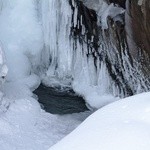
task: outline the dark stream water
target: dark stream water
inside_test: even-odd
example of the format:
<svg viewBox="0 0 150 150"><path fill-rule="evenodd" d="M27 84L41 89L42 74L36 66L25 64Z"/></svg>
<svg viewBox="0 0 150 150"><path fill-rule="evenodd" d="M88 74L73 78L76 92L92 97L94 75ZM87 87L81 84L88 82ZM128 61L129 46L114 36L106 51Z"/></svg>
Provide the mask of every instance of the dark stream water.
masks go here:
<svg viewBox="0 0 150 150"><path fill-rule="evenodd" d="M88 109L85 104L85 102L83 98L77 95L76 95L74 91L69 89L63 90L61 88L47 87L41 84L34 92L38 97L38 100L43 107L44 110L53 114L67 114L83 112L88 110Z"/></svg>

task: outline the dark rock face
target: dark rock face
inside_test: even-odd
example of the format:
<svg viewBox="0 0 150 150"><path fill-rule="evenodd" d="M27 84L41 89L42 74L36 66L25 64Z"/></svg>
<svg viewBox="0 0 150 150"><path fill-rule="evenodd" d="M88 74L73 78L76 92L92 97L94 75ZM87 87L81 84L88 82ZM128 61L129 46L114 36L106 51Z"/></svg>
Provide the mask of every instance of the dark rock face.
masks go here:
<svg viewBox="0 0 150 150"><path fill-rule="evenodd" d="M71 90L63 90L59 88L47 87L43 85L41 85L33 92L38 96L38 100L42 105L44 109L45 110L53 114L67 114L83 112L88 110L88 109L85 104L85 102L83 98L78 96Z"/></svg>
<svg viewBox="0 0 150 150"><path fill-rule="evenodd" d="M132 59L128 51L126 43L126 34L124 26L125 25L120 22L115 22L110 18L109 17L108 22L109 29L105 31L105 36L107 36L103 39L101 40L105 40L105 44L107 45L105 54L105 58L104 60L108 69L110 76L115 83L118 88L119 92L122 95L126 96L133 95L135 91L134 92L134 87L130 84L131 80L130 82L131 79L126 77L125 72L131 73L128 69L129 67L133 67L132 60ZM128 60L123 59L127 56L128 56ZM130 61L131 65L130 63L131 66L126 62L129 61ZM132 78L132 73L130 77ZM133 80L132 82L134 82Z"/></svg>
<svg viewBox="0 0 150 150"><path fill-rule="evenodd" d="M72 3L72 0L69 0L69 2L71 6L73 13L72 17L72 21L71 36L76 40L80 40L81 43L85 42L86 44L87 42L88 53L89 51L88 56L91 50L92 51L93 47L96 51L98 50L99 32L99 27L97 25L97 15L95 11L86 7L83 3L83 2L76 0L75 1L77 5L78 11L78 18L77 16L78 25L74 26L74 22L77 22L74 19L74 13L75 9ZM82 33L83 27L84 25L86 30L84 34Z"/></svg>
<svg viewBox="0 0 150 150"><path fill-rule="evenodd" d="M131 2L131 0L129 1L129 5L130 11L129 9L129 14L132 19L131 23L131 27L133 32L133 38L135 41L135 42L139 48L146 51L149 55L150 57L150 1L148 0L143 0L143 2L141 6L139 6L137 2L132 0Z"/></svg>
<svg viewBox="0 0 150 150"><path fill-rule="evenodd" d="M135 0L128 0L127 3L127 13L128 19L127 26L126 30L128 35L128 43L131 55L137 61L141 62L141 69L142 71L148 79L149 81L150 67L149 63L150 61L150 1L148 0L143 0L141 4L137 4L139 3ZM130 44L130 42L133 42L133 45ZM130 32L131 30L132 32L132 33Z"/></svg>
<svg viewBox="0 0 150 150"><path fill-rule="evenodd" d="M110 3L118 4L120 6L124 8L125 8L125 4L126 0L109 0Z"/></svg>

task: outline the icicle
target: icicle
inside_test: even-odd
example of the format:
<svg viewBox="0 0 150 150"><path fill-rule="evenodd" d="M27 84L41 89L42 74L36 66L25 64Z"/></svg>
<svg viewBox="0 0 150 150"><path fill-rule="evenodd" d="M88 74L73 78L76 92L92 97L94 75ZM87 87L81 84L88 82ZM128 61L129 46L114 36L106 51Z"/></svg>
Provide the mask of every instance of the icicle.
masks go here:
<svg viewBox="0 0 150 150"><path fill-rule="evenodd" d="M72 88L79 94L84 96L86 100L91 106L96 107L100 107L119 98L115 98L119 96L121 97L131 95L136 92L141 90L141 88L146 89L144 78L138 68L138 65L133 66L131 63L131 59L128 53L128 48L125 40L118 44L120 39L117 40L114 33L118 29L114 29L115 25L109 24L108 20L108 16L115 18L119 14L125 13L123 9L112 4L108 5L105 1L102 0L98 1L99 5L95 5L96 3L93 4L93 1L84 1L85 5L97 11L98 18L100 19L101 30L97 27L97 31L96 28L97 18L95 19L94 26L87 27L85 24L86 17L82 12L78 11L83 4L81 2L77 2L73 0L70 1L71 7L68 0L41 0L42 12L42 19L44 38L45 47L43 51L43 56L44 56L42 60L47 68L45 75L43 77L43 82L50 86L68 86ZM88 10L87 13L90 17L94 17L95 14L92 11ZM137 83L141 85L137 89ZM122 23L122 19L118 21Z"/></svg>

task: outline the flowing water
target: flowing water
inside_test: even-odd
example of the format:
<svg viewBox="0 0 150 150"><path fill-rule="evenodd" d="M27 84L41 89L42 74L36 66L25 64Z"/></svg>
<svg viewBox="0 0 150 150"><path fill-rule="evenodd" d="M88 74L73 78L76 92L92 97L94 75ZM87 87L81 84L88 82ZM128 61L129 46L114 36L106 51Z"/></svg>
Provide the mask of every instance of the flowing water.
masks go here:
<svg viewBox="0 0 150 150"><path fill-rule="evenodd" d="M51 87L47 87L43 85L40 85L34 92L37 96L38 94L38 100L42 105L44 109L48 112L52 113L53 114L68 114L77 113L81 112L88 111L88 108L86 107L84 99L81 97L76 95L72 90L68 89L64 89Z"/></svg>

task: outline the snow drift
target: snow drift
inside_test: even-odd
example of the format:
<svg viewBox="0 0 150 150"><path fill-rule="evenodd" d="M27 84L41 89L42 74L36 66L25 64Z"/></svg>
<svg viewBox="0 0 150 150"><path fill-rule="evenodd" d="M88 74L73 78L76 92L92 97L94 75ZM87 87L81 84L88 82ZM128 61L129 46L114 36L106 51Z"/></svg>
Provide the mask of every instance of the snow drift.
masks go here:
<svg viewBox="0 0 150 150"><path fill-rule="evenodd" d="M149 139L150 141L150 100L149 102L150 97L150 93L144 93L139 95L133 96L113 103L99 110L93 114L87 119L76 129L73 132L51 148L48 150L101 150L99 149L106 150L149 150L150 144Z"/></svg>

